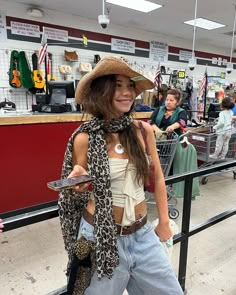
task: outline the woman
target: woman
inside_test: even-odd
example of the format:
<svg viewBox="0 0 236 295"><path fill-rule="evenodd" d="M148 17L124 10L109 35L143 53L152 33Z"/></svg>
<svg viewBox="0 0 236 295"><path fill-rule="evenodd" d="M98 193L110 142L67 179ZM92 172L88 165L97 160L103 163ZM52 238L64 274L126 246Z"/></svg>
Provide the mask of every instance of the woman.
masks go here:
<svg viewBox="0 0 236 295"><path fill-rule="evenodd" d="M81 79L76 92L77 103L82 103L86 112L92 114L93 118L80 126L73 134L69 141L65 155L62 172L62 178L88 174L96 178L91 187L86 184L61 192L59 200L59 212L65 245L69 255L68 273L69 277L68 294L104 294L122 295L126 287L130 295L135 294L183 294L160 241L168 241L172 234L169 223L167 200L164 179L156 149L154 136L151 128L148 124L143 122L141 127L137 120L131 119L130 115L135 102L135 97L145 90L153 87L153 83L138 73L132 70L125 61L117 57L106 57L100 60L95 68ZM141 131L143 125L150 152L155 168L155 178L156 182L155 193L158 215L160 221L157 227L153 230L151 224L147 222L147 209L144 193L144 186L149 170L144 140Z"/></svg>
<svg viewBox="0 0 236 295"><path fill-rule="evenodd" d="M179 105L181 101L181 92L176 89L172 89L167 92L167 96L165 101L165 105L158 108L154 111L150 119L150 123L152 127L154 132L157 134L163 131L171 132L175 131L177 134L181 134L182 132L183 131L179 128L185 126L187 122L187 115L186 111L179 106Z"/></svg>

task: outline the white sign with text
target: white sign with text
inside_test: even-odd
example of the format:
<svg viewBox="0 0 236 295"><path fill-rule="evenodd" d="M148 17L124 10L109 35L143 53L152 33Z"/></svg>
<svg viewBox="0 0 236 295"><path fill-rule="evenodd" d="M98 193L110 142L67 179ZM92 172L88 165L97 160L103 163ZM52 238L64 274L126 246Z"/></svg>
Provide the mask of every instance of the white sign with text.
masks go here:
<svg viewBox="0 0 236 295"><path fill-rule="evenodd" d="M167 62L168 60L168 44L156 41L151 41L150 43L150 47L149 58L152 60L150 61L159 62Z"/></svg>
<svg viewBox="0 0 236 295"><path fill-rule="evenodd" d="M40 37L40 27L37 25L36 25L25 23L11 21L11 33L16 35L20 35L32 37Z"/></svg>
<svg viewBox="0 0 236 295"><path fill-rule="evenodd" d="M135 42L130 41L126 40L112 38L111 41L111 50L114 51L118 51L130 53L135 53Z"/></svg>

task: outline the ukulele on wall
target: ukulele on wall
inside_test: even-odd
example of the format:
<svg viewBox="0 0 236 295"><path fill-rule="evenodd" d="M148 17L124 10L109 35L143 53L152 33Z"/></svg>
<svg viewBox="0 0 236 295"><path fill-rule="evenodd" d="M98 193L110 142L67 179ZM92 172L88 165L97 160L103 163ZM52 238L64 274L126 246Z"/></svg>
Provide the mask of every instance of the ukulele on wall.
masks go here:
<svg viewBox="0 0 236 295"><path fill-rule="evenodd" d="M34 87L37 89L43 89L45 85L45 80L43 78L43 73L40 69L39 71L38 64L38 57L36 53L35 53L33 54L32 55L33 72Z"/></svg>
<svg viewBox="0 0 236 295"><path fill-rule="evenodd" d="M18 88L21 87L20 74L20 72L18 70L18 63L17 59L14 59L14 70L12 72L13 77L11 81L11 85L14 87Z"/></svg>

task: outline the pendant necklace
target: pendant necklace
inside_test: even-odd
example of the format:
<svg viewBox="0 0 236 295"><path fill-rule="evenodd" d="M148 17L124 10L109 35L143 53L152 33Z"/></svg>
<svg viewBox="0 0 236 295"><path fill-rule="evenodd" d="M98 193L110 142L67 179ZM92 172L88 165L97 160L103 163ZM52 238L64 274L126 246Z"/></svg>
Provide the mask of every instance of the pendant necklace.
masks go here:
<svg viewBox="0 0 236 295"><path fill-rule="evenodd" d="M124 147L119 143L115 145L114 149L117 154L123 154L124 152Z"/></svg>

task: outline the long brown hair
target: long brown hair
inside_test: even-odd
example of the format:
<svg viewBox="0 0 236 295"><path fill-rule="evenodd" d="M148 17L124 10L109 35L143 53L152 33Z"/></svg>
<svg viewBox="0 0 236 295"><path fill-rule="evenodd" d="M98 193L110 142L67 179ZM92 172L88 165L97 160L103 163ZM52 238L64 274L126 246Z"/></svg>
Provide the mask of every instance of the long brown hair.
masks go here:
<svg viewBox="0 0 236 295"><path fill-rule="evenodd" d="M86 97L83 99L82 103L85 111L100 119L111 120L115 114L112 102L115 93L116 85L116 75L107 75L95 79L91 84L90 88L88 89ZM148 166L147 159L144 152L143 147L138 137L137 132L137 127L132 123L129 127L125 129L118 133L120 142L126 151L128 155L129 161L134 164L137 169L136 176L139 182L141 181L146 182L149 168ZM107 134L106 137L107 142L111 142L113 137L109 134ZM133 109L134 104L126 114L130 115Z"/></svg>

